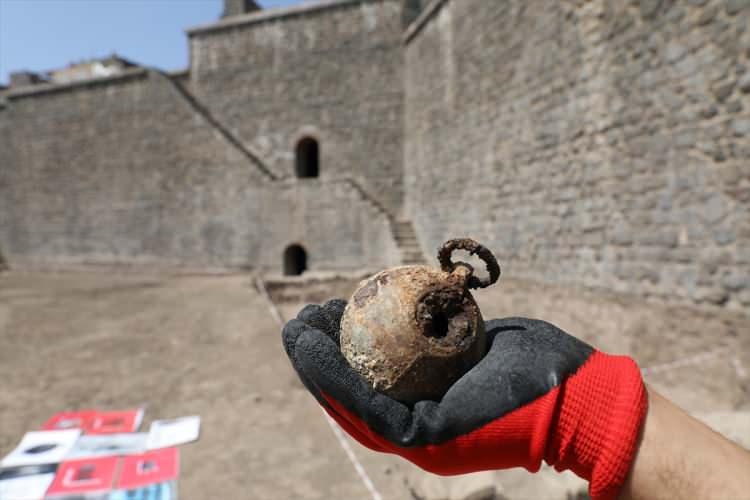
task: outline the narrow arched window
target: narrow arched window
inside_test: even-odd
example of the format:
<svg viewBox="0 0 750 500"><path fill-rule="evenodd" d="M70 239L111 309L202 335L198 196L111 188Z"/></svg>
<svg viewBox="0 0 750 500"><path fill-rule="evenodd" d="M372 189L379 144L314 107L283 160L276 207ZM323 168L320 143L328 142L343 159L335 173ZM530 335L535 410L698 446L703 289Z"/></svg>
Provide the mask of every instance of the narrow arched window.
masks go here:
<svg viewBox="0 0 750 500"><path fill-rule="evenodd" d="M289 246L285 249L283 257L284 275L301 275L307 268L307 254L304 248L298 244L294 244Z"/></svg>
<svg viewBox="0 0 750 500"><path fill-rule="evenodd" d="M296 150L296 174L298 178L314 178L319 176L319 146L317 140L311 137L304 137L297 143Z"/></svg>

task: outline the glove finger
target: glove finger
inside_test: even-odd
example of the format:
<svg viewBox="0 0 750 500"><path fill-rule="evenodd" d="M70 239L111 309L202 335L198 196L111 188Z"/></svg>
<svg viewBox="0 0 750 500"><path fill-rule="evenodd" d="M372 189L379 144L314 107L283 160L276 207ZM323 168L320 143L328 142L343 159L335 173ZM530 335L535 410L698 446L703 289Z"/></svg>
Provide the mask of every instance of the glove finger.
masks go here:
<svg viewBox="0 0 750 500"><path fill-rule="evenodd" d="M297 370L297 364L295 352L295 347L297 340L302 333L310 328L307 324L297 319L292 319L285 324L282 330L282 341L287 355L294 366Z"/></svg>
<svg viewBox="0 0 750 500"><path fill-rule="evenodd" d="M373 433L398 447L411 447L442 442L477 427L476 419L468 412L475 406L470 401L483 401L487 399L487 387L481 387L488 382L482 373L476 373L480 379L479 384L470 384L470 390L460 390L458 399L458 404L444 404L431 401L417 402L412 409L404 404L376 391L350 366L333 340L320 331L307 329L296 340L295 351L299 369L315 386L314 393L322 405L366 434ZM492 419L483 415L483 424Z"/></svg>
<svg viewBox="0 0 750 500"><path fill-rule="evenodd" d="M322 307L329 318L331 322L331 324L335 326L335 342L340 346L340 328L341 320L347 304L346 300L340 299L332 299L323 304Z"/></svg>
<svg viewBox="0 0 750 500"><path fill-rule="evenodd" d="M319 330L331 338L338 346L340 335L340 321L346 302L339 299L334 299L322 305L312 304L306 306L297 314L297 319L305 323L311 327Z"/></svg>
<svg viewBox="0 0 750 500"><path fill-rule="evenodd" d="M485 329L488 339L489 344L491 345L499 333L510 331L523 331L530 330L533 326L530 319L521 317L510 317L508 318L494 319L485 322Z"/></svg>
<svg viewBox="0 0 750 500"><path fill-rule="evenodd" d="M300 368L315 385L319 391L340 405L349 415L337 412L343 418L347 418L357 426L365 425L367 429L395 443L399 443L411 425L411 411L406 405L377 392L356 372L350 366L333 340L319 331L309 330L299 337L296 344L296 354Z"/></svg>
<svg viewBox="0 0 750 500"><path fill-rule="evenodd" d="M339 299L334 299L327 302L321 306L312 304L305 307L298 313L297 318L291 320L284 325L282 332L282 337L285 350L290 359L294 362L293 347L300 334L307 329L311 328L316 328L323 332L334 340L338 346L340 334L339 328L341 317L346 306L346 301Z"/></svg>
<svg viewBox="0 0 750 500"><path fill-rule="evenodd" d="M297 318L287 323L282 332L284 347L302 383L321 405L324 411L332 418L350 435L364 446L377 451L384 451L384 449L358 428L356 424L348 421L345 417L337 413L328 402L318 386L307 374L298 361L297 348L297 341L301 336L307 335L312 343L319 342L331 343L332 339L321 332L313 329Z"/></svg>
<svg viewBox="0 0 750 500"><path fill-rule="evenodd" d="M318 401L321 405L326 406L327 404L316 386L301 368L298 359L296 345L298 338L311 328L300 320L294 319L286 323L282 331L282 339L284 348L297 375L304 386Z"/></svg>

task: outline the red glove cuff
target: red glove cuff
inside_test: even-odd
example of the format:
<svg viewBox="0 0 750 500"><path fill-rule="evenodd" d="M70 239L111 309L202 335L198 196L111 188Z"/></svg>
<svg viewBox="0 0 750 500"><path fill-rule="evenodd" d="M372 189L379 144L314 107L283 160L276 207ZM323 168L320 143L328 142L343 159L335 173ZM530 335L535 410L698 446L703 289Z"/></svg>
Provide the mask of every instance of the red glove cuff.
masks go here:
<svg viewBox="0 0 750 500"><path fill-rule="evenodd" d="M522 466L533 472L539 470L543 458L559 471L569 469L590 483L589 492L593 500L611 499L615 497L625 481L636 452L640 428L647 410L647 397L638 366L629 357L608 355L595 351L583 365L561 385L535 400L481 427L443 443L416 447L400 447L375 433L361 420L328 395L322 394L330 406L325 410L351 435L364 445L376 451L395 453L436 474L449 475Z"/></svg>
<svg viewBox="0 0 750 500"><path fill-rule="evenodd" d="M647 395L638 366L632 359L624 356L612 356L595 351L582 367L561 386L559 398L559 405L547 445L545 459L559 471L569 469L589 482L589 495L595 500L615 498L626 479L637 450L641 427L647 410Z"/></svg>

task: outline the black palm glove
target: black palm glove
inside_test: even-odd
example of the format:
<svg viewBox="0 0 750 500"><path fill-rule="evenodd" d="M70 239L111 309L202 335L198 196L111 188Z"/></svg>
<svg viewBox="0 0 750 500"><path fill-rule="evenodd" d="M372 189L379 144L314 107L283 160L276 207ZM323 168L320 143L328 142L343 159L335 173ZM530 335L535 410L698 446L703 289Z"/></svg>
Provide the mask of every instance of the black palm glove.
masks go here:
<svg viewBox="0 0 750 500"><path fill-rule="evenodd" d="M376 391L350 367L339 349L339 325L346 303L340 300L333 300L321 306L309 305L283 328L283 340L286 351L302 382L329 414L360 443L374 450L397 454L432 472L450 474L522 466L532 471L539 470L542 458L559 469L569 468L592 483L591 496L610 497L624 480L635 449L635 442L645 409L645 394L638 367L628 358L605 355L547 322L523 318L511 318L488 321L486 325L489 349L485 357L451 387L440 401L421 401L410 407ZM612 436L603 431L613 427Z"/></svg>

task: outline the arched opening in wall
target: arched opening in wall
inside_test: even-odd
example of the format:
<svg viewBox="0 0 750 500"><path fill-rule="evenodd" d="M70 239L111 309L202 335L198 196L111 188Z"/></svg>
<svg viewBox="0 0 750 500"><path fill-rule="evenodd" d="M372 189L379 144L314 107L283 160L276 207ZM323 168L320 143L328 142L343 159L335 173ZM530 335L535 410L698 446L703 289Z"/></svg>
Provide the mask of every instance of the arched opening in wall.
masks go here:
<svg viewBox="0 0 750 500"><path fill-rule="evenodd" d="M283 259L284 275L290 276L301 275L307 268L307 254L305 250L301 245L294 244L287 247L284 252Z"/></svg>
<svg viewBox="0 0 750 500"><path fill-rule="evenodd" d="M317 140L311 137L303 137L297 144L295 153L296 155L296 174L298 178L314 178L319 176L319 145Z"/></svg>

